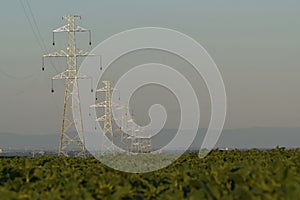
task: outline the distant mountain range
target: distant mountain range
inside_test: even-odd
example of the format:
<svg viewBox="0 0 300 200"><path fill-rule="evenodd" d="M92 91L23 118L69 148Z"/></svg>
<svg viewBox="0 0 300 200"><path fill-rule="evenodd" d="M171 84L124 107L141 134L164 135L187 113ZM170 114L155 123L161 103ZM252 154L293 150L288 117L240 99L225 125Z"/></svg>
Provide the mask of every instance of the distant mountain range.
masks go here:
<svg viewBox="0 0 300 200"><path fill-rule="evenodd" d="M247 129L242 129L224 130L219 140L217 145L218 147L241 148L246 148L244 149L253 148L273 148L277 146L291 148L300 148L300 128L249 128Z"/></svg>
<svg viewBox="0 0 300 200"><path fill-rule="evenodd" d="M23 135L11 133L0 133L0 148L24 149L36 149L34 148L41 149L49 149L49 150L58 148L59 140L60 137L59 134L39 135Z"/></svg>
<svg viewBox="0 0 300 200"><path fill-rule="evenodd" d="M250 128L244 129L223 130L222 134L216 146L216 147L221 148L240 148L244 149L253 148L273 148L277 146L291 148L295 148L300 147L300 128ZM23 149L48 149L50 150L59 148L58 147L60 136L59 134L43 135L22 135L10 133L0 133L0 148ZM200 145L202 142L204 134L206 130L200 128L199 133L194 142L191 146L191 149L199 149ZM167 132L174 132L174 130L167 131L166 130L166 135L168 135L167 142L173 134L167 134ZM162 136L160 139L163 144L164 140Z"/></svg>

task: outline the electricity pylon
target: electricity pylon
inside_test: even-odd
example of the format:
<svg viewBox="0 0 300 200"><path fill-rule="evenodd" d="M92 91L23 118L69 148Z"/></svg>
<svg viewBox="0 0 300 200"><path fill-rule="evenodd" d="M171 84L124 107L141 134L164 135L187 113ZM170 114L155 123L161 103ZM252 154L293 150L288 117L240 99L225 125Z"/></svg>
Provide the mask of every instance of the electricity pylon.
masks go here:
<svg viewBox="0 0 300 200"><path fill-rule="evenodd" d="M130 153L138 153L140 148L140 138L137 133L140 132L140 131L137 125L137 121L136 117L132 114L130 119L128 121L128 133L130 133L130 137L129 135L128 138L130 142Z"/></svg>
<svg viewBox="0 0 300 200"><path fill-rule="evenodd" d="M67 66L65 71L57 75L52 78L52 92L54 92L53 85L53 80L64 79L65 83L64 108L62 116L62 122L60 142L58 156L70 156L70 152L74 151L76 157L86 157L86 151L81 111L79 90L78 83L78 79L90 79L90 77L83 75L78 74L78 69L77 58L80 57L89 56L89 52L77 49L76 44L76 33L81 32L89 32L89 43L91 46L91 31L80 26L76 25L76 20L81 19L81 16L75 15L67 15L62 17L63 20L67 20L67 25L61 27L57 29L53 30L53 45L55 45L54 37L55 33L66 32L68 41L66 50L62 50L48 54L43 56L43 71L44 69L44 57L67 57ZM78 113L78 118L73 118L72 111ZM78 134L75 133L76 127ZM72 97L73 99L73 105L72 102Z"/></svg>
<svg viewBox="0 0 300 200"><path fill-rule="evenodd" d="M119 127L118 131L120 132L121 136L120 142L120 146L125 152L129 152L130 150L129 141L128 137L130 136L127 133L127 127L128 123L127 114L127 106L124 104L119 104L116 109L118 112L118 119L120 127Z"/></svg>
<svg viewBox="0 0 300 200"><path fill-rule="evenodd" d="M96 92L101 92L100 102L90 106L92 108L101 108L100 117L95 120L98 122L102 122L103 126L101 155L105 155L109 154L112 155L116 154L117 150L115 147L115 141L116 133L118 133L120 137L120 148L127 152L135 154L138 153L147 153L151 151L151 137L147 137L141 136L144 130L138 127L136 118L133 114L129 120L127 113L128 108L125 104L112 102L111 96L113 91L116 89L112 88L111 82L106 80L101 82L105 85L101 88L96 90ZM117 117L113 118L112 113L112 107L116 108L116 116ZM116 123L118 120L120 128L113 126L113 119ZM98 97L95 99L98 100Z"/></svg>
<svg viewBox="0 0 300 200"><path fill-rule="evenodd" d="M111 87L111 82L109 81L102 81L103 85L105 86L101 88L96 90L96 92L100 92L103 94L104 92L104 101L101 102L94 105L91 105L91 107L98 108L103 108L104 110L104 114L95 121L102 122L103 122L103 126L102 145L102 154L115 154L114 137L114 135L112 123L112 109L111 94L113 90Z"/></svg>
<svg viewBox="0 0 300 200"><path fill-rule="evenodd" d="M133 115L131 115L131 119L128 120L128 124L127 126L129 127L128 132L131 134L128 137L130 145L130 152L135 154L136 153L147 153L151 152L152 146L152 140L150 136L143 136L144 129L141 127L139 128L137 124L137 118Z"/></svg>
<svg viewBox="0 0 300 200"><path fill-rule="evenodd" d="M152 140L151 137L144 137L142 141L141 148L141 152L146 153L147 153L151 152L152 148L152 143L151 145Z"/></svg>

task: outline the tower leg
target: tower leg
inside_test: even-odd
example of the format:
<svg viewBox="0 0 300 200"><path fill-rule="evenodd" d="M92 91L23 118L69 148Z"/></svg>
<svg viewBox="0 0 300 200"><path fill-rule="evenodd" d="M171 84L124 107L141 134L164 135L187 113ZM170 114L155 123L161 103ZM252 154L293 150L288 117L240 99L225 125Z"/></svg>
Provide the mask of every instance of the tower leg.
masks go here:
<svg viewBox="0 0 300 200"><path fill-rule="evenodd" d="M76 157L86 157L86 150L84 142L83 126L82 119L79 94L78 83L77 79L69 80L66 80L66 84L64 102L64 108L62 121L61 136L59 150L59 156L69 156L70 152L73 151ZM79 119L73 119L72 110L75 112L79 112ZM76 132L76 128L75 123L77 125L77 129L78 135ZM74 102L72 106L72 94Z"/></svg>

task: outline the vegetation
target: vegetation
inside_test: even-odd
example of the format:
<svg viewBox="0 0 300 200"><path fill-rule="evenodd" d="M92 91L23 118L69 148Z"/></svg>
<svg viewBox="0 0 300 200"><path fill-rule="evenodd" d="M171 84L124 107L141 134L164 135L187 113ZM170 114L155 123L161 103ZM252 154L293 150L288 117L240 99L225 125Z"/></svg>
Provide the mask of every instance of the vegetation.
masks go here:
<svg viewBox="0 0 300 200"><path fill-rule="evenodd" d="M124 199L245 199L298 199L300 192L300 150L286 150L282 148L277 148L272 150L264 151L254 150L242 151L237 150L229 151L214 150L206 157L200 160L196 153L185 154L170 166L159 171L143 174L133 174L117 171L104 166L94 158L83 159L73 158L46 157L32 158L20 157L0 159L0 199L7 199Z"/></svg>

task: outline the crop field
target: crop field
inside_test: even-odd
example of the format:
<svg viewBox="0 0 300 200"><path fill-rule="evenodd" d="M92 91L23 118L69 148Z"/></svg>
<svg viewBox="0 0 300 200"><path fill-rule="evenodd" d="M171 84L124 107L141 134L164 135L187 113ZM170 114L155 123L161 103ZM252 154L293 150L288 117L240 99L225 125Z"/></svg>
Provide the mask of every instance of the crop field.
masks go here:
<svg viewBox="0 0 300 200"><path fill-rule="evenodd" d="M255 149L244 151L237 150L227 151L214 150L206 157L200 160L195 152L186 154L166 168L151 173L139 174L125 173L106 167L94 158L83 159L77 158L42 157L34 158L24 157L0 158L0 199L26 199L30 200L39 199L298 199L300 192L300 149L287 150L282 147L270 150L262 151Z"/></svg>

